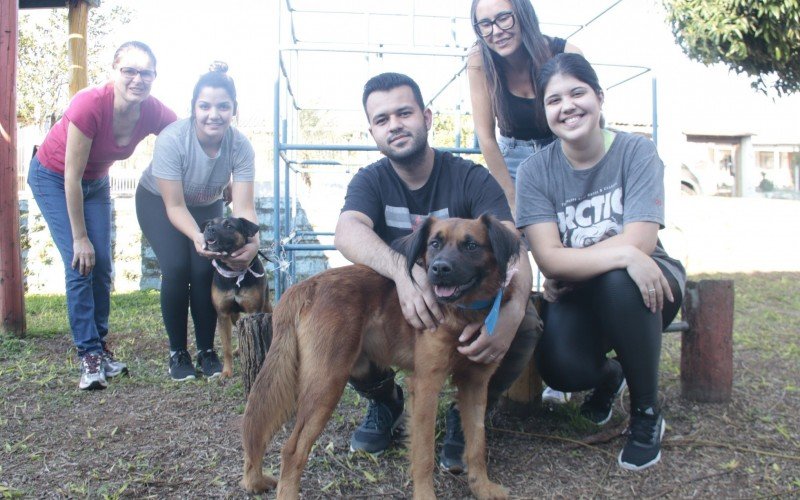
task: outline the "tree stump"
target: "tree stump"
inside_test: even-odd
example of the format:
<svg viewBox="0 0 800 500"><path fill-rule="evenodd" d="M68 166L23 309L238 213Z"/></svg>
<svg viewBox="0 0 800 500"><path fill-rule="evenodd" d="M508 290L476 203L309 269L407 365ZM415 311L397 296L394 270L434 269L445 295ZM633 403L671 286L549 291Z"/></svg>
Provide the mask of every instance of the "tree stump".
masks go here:
<svg viewBox="0 0 800 500"><path fill-rule="evenodd" d="M504 411L521 417L525 417L531 415L535 408L541 404L541 395L543 388L543 382L537 370L533 356L529 362L516 380L512 385L503 395L500 402ZM530 299L541 319L542 304L543 298L541 293L537 292L533 292Z"/></svg>
<svg viewBox="0 0 800 500"><path fill-rule="evenodd" d="M271 313L257 313L240 318L236 325L238 340L244 390L246 399L264 361L272 341L272 332Z"/></svg>
<svg viewBox="0 0 800 500"><path fill-rule="evenodd" d="M686 286L686 296L683 303L683 318L688 324L688 329L682 334L681 359L681 385L683 397L700 402L729 402L732 395L733 369L733 347L734 285L733 280L701 280L697 282L689 281Z"/></svg>

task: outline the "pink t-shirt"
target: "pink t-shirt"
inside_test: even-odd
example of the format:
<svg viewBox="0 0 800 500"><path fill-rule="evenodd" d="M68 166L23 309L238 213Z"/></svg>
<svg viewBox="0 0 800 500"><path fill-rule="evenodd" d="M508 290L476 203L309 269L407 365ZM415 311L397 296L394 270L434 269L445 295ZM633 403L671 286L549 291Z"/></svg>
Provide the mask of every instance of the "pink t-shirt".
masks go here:
<svg viewBox="0 0 800 500"><path fill-rule="evenodd" d="M113 82L102 86L85 89L75 95L63 116L50 130L38 150L37 156L42 165L52 171L63 174L65 169L66 142L69 123L73 123L83 134L92 139L92 143L83 177L85 179L97 179L105 176L114 161L129 158L140 141L150 134L157 134L165 127L177 119L176 114L157 99L150 96L141 103L141 111L139 119L134 128L129 144L125 146L118 146L114 138L113 129L113 107L114 93Z"/></svg>

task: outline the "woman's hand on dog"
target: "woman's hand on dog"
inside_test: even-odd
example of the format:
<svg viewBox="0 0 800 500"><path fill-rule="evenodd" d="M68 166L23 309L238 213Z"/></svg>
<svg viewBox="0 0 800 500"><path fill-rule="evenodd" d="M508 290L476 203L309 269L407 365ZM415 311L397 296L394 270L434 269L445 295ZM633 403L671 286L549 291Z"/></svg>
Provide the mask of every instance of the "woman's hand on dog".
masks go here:
<svg viewBox="0 0 800 500"><path fill-rule="evenodd" d="M241 248L231 253L230 256L224 257L222 259L228 267L235 271L241 271L248 268L253 259L256 258L259 248L258 242L252 239Z"/></svg>
<svg viewBox="0 0 800 500"><path fill-rule="evenodd" d="M208 251L205 247L206 245L204 236L202 232L198 232L194 234L192 239L196 250L199 255L203 257L210 259L214 259L223 258L226 254L224 253Z"/></svg>

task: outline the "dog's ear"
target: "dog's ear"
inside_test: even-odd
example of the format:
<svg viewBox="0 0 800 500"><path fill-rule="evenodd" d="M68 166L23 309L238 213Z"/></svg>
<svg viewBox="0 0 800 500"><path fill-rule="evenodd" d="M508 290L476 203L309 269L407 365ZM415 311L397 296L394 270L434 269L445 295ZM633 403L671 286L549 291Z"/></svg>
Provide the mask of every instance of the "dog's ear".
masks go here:
<svg viewBox="0 0 800 500"><path fill-rule="evenodd" d="M487 214L483 214L480 219L486 227L488 238L490 243L504 282L506 270L510 262L518 256L520 249L520 239L518 235L507 228L496 218Z"/></svg>
<svg viewBox="0 0 800 500"><path fill-rule="evenodd" d="M209 219L205 221L200 225L200 232L205 231L205 230L208 225L209 224L213 222L213 219Z"/></svg>
<svg viewBox="0 0 800 500"><path fill-rule="evenodd" d="M256 224L245 218L240 218L238 219L241 225L242 232L246 238L253 236L259 232L259 225Z"/></svg>
<svg viewBox="0 0 800 500"><path fill-rule="evenodd" d="M409 235L398 239L391 243L392 248L406 258L408 274L413 278L412 271L415 262L424 267L424 256L427 246L427 241L431 226L436 219L433 217L428 217L425 221L419 228Z"/></svg>

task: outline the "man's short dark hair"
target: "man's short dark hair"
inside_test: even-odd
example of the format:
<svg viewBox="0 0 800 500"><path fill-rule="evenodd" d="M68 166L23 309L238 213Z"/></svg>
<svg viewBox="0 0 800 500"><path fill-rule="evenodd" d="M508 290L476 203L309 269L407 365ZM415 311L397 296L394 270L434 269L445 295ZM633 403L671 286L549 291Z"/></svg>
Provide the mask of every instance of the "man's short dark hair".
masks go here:
<svg viewBox="0 0 800 500"><path fill-rule="evenodd" d="M419 106L423 111L425 107L419 86L413 79L406 75L398 73L387 72L380 74L369 79L365 85L362 98L362 104L366 113L366 103L370 94L377 91L389 91L398 87L405 86L410 87Z"/></svg>

